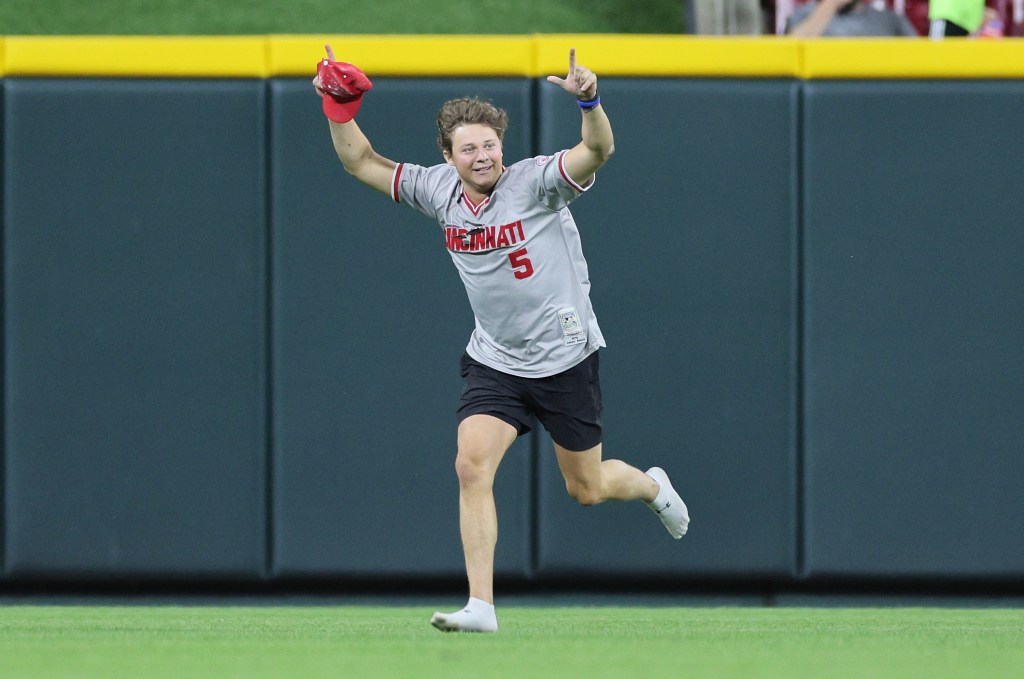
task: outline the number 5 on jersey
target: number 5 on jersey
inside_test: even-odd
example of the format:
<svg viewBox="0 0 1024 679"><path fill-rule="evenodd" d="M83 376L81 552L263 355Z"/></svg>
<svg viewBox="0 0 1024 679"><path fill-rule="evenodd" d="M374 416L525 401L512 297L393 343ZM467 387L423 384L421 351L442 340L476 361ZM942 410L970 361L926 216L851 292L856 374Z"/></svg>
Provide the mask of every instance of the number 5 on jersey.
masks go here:
<svg viewBox="0 0 1024 679"><path fill-rule="evenodd" d="M534 269L532 263L528 257L527 248L522 248L509 254L508 256L513 269L514 276L518 279L524 279L529 277L534 273Z"/></svg>

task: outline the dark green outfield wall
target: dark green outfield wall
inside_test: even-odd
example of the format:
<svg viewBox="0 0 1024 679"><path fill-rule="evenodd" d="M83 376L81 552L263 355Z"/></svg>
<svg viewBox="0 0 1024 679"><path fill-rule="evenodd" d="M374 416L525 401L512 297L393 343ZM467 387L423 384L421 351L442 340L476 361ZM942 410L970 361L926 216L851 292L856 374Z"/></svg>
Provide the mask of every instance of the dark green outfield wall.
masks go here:
<svg viewBox="0 0 1024 679"><path fill-rule="evenodd" d="M1024 82L852 83L807 83L804 98L803 228L804 238L804 398L806 567L808 576L971 576L1024 580L1024 326L1024 208L1019 185L1024 168L1024 136L1014 133L1024 112Z"/></svg>
<svg viewBox="0 0 1024 679"><path fill-rule="evenodd" d="M604 78L601 93L616 130L617 154L574 208L594 282L592 297L610 346L602 354L607 456L667 468L691 507L692 532L677 544L641 504L577 508L566 496L548 438L536 432L517 441L499 473L499 576L543 582L628 575L690 582L751 580L786 583L922 577L1024 583L1024 534L1019 517L1024 475L1024 228L1017 178L1024 174L1024 136L1008 134L1024 116L1024 82L892 82ZM141 580L253 582L343 578L461 577L453 408L459 393L458 361L474 321L436 225L348 178L336 158L308 79L235 80L11 79L3 80L3 578L5 582ZM358 120L382 155L420 164L439 162L432 113L448 97L482 93L510 111L506 159L553 152L579 141L579 115L564 95L540 80L379 79Z"/></svg>

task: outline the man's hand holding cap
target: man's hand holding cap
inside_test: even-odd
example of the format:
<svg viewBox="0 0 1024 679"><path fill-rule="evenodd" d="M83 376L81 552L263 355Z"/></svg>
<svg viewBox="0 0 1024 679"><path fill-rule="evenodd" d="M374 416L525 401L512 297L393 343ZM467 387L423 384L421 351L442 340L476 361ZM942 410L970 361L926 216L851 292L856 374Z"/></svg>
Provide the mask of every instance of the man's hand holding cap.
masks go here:
<svg viewBox="0 0 1024 679"><path fill-rule="evenodd" d="M322 94L323 111L327 118L334 122L343 123L352 120L360 108L363 93L372 89L372 84L368 77L357 67L349 63L335 61L333 52L328 44L327 49L328 57L317 63L317 80L314 84Z"/></svg>

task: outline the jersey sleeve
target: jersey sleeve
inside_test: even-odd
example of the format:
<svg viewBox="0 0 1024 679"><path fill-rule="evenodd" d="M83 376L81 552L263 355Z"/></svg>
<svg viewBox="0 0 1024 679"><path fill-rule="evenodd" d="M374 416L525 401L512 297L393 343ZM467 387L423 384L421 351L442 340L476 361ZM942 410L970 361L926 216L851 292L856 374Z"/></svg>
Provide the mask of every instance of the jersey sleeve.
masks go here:
<svg viewBox="0 0 1024 679"><path fill-rule="evenodd" d="M564 150L552 156L540 156L533 159L536 167L532 173L530 184L535 196L540 203L551 210L559 210L565 207L592 186L595 180L593 179L585 186L578 184L567 172L564 165L564 158L568 151Z"/></svg>
<svg viewBox="0 0 1024 679"><path fill-rule="evenodd" d="M446 165L439 165L428 167L405 163L399 163L396 167L392 178L391 193L392 199L397 203L406 205L434 219L444 210L453 179L457 180L457 173L453 167Z"/></svg>

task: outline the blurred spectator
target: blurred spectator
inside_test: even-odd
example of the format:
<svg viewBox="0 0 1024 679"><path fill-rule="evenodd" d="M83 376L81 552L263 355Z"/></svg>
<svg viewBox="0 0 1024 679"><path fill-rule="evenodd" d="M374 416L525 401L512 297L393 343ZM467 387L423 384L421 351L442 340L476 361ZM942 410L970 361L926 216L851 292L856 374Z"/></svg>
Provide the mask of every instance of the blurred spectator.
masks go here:
<svg viewBox="0 0 1024 679"><path fill-rule="evenodd" d="M985 0L929 0L929 16L930 24L929 37L933 39L941 39L947 37L965 37L977 31L980 27L983 21L985 6Z"/></svg>
<svg viewBox="0 0 1024 679"><path fill-rule="evenodd" d="M687 24L690 33L710 35L759 35L765 33L765 14L763 10L761 0L684 0L687 18Z"/></svg>
<svg viewBox="0 0 1024 679"><path fill-rule="evenodd" d="M819 0L815 3L807 3L796 8L786 23L786 33L794 37L810 38L823 36L830 37L890 37L909 36L918 37L918 33L906 17L889 9L879 10L869 5L863 0Z"/></svg>
<svg viewBox="0 0 1024 679"><path fill-rule="evenodd" d="M982 38L1002 38L1005 34L1005 23L998 11L991 7L986 7L984 13L983 20L981 26L978 30L976 36Z"/></svg>

